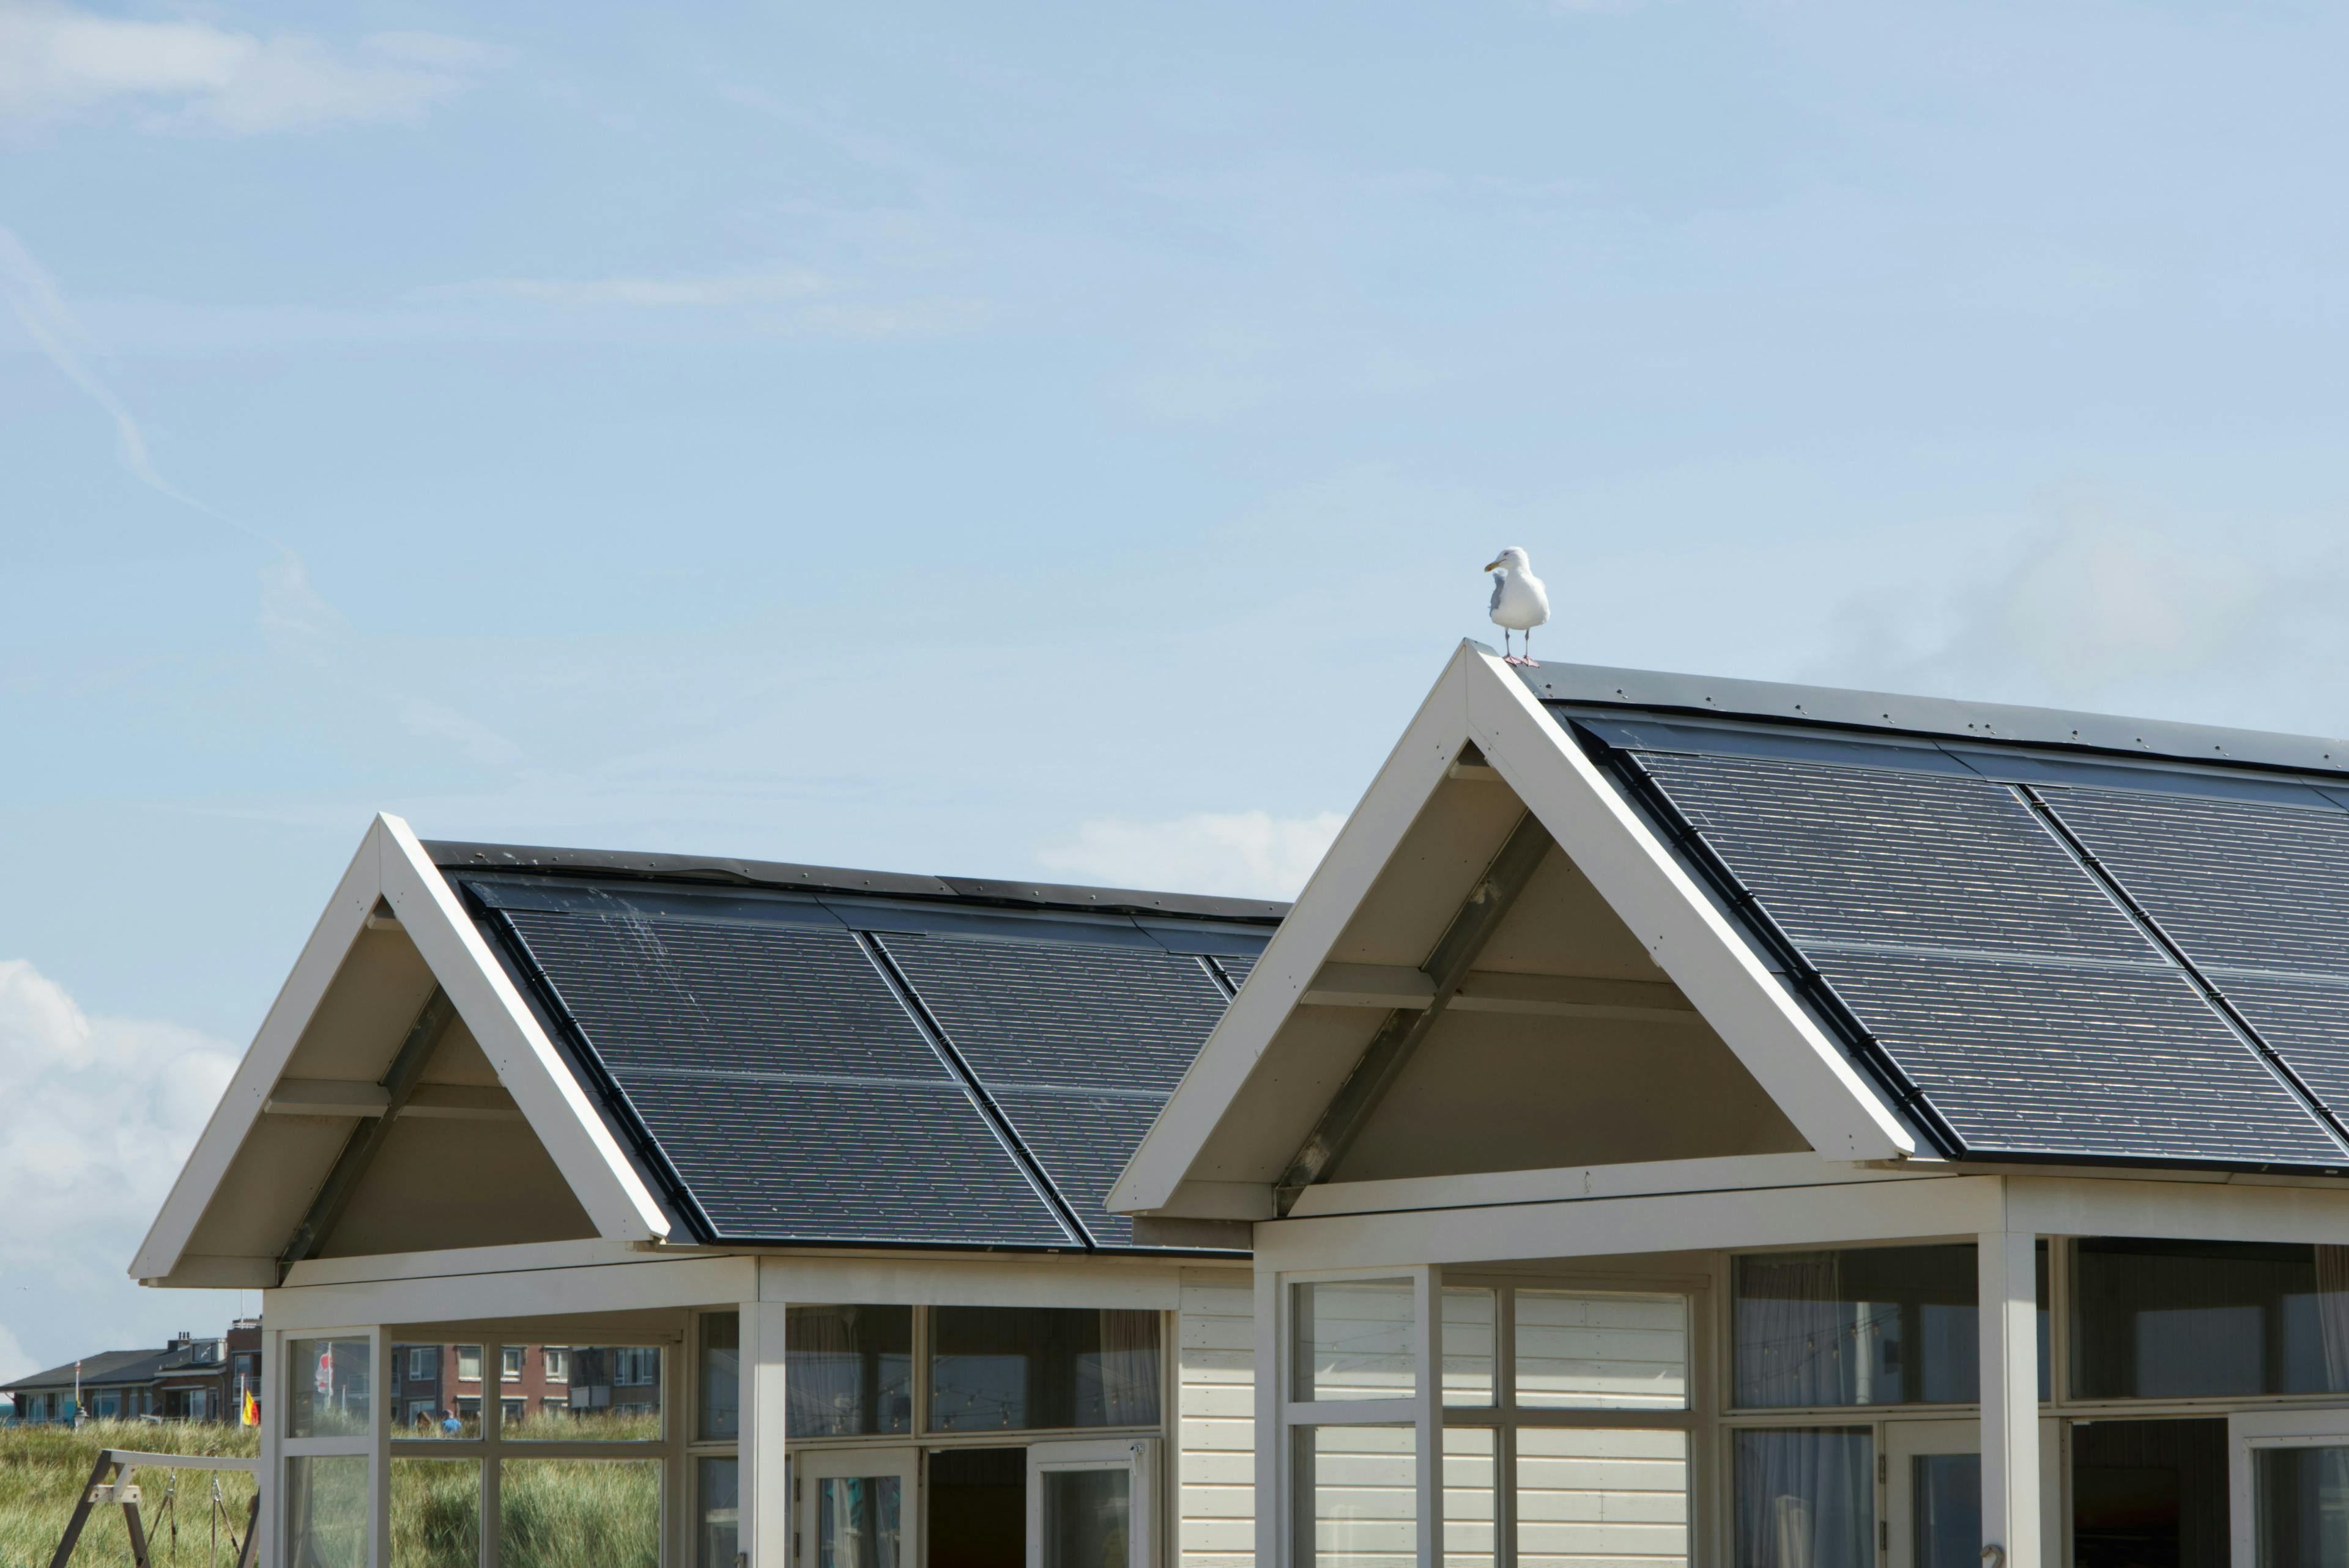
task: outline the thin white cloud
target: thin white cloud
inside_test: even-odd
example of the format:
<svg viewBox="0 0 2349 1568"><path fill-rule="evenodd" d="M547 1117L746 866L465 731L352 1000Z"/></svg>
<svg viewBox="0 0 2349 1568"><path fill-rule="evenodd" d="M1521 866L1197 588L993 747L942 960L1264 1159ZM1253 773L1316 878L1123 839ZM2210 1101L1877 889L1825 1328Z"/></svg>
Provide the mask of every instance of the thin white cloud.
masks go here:
<svg viewBox="0 0 2349 1568"><path fill-rule="evenodd" d="M299 34L251 35L200 19L153 21L111 17L54 0L0 0L0 119L37 120L123 115L156 127L199 125L236 132L264 132L338 122L373 120L413 115L429 101L469 85L479 72L505 63L511 53L470 40L427 33L378 33L347 49Z"/></svg>
<svg viewBox="0 0 2349 1568"><path fill-rule="evenodd" d="M596 279L523 278L482 279L432 291L441 294L507 297L562 306L594 307L709 308L795 300L822 292L828 285L822 275L795 268L735 273L667 277L612 277Z"/></svg>
<svg viewBox="0 0 2349 1568"><path fill-rule="evenodd" d="M1169 820L1145 820L1112 817L1085 821L1071 836L1041 845L1035 853L1039 864L1051 872L1085 881L1141 889L1282 899L1294 897L1318 865L1344 822L1340 813L1326 812L1299 817L1277 817L1261 810L1232 813L1196 813Z"/></svg>
<svg viewBox="0 0 2349 1568"><path fill-rule="evenodd" d="M137 1306L121 1293L122 1271L233 1071L237 1052L226 1042L168 1023L88 1016L65 989L26 960L0 960L0 1083L7 1084L12 1129L0 1150L0 1281L39 1281L40 1290L0 1290L0 1379L75 1354L112 1347L110 1337L130 1335Z"/></svg>

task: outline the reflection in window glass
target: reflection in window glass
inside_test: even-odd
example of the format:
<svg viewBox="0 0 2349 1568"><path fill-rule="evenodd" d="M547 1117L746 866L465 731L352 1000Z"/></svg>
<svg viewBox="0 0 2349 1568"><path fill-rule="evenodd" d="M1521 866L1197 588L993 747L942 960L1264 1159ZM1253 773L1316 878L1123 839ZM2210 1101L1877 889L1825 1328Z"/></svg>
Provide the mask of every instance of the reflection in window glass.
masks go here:
<svg viewBox="0 0 2349 1568"><path fill-rule="evenodd" d="M1494 1404L1496 1334L1496 1293L1491 1289L1447 1286L1442 1289L1442 1385L1445 1405L1483 1408Z"/></svg>
<svg viewBox="0 0 2349 1568"><path fill-rule="evenodd" d="M285 1560L303 1564L303 1568L364 1568L367 1559L368 1460L359 1456L296 1456L285 1460L286 1551Z"/></svg>
<svg viewBox="0 0 2349 1568"><path fill-rule="evenodd" d="M372 1402L370 1346L366 1337L297 1339L288 1341L287 1435L295 1438L355 1435L366 1432L371 1419Z"/></svg>
<svg viewBox="0 0 2349 1568"><path fill-rule="evenodd" d="M1970 1243L1940 1245L1753 1254L1735 1259L1733 1328L1733 1404L1745 1408L1962 1403L1978 1398L1977 1281L1975 1250ZM2047 1398L2048 1326L2044 1243L2041 1243L2037 1283L2041 1398Z"/></svg>
<svg viewBox="0 0 2349 1568"><path fill-rule="evenodd" d="M530 1441L655 1441L663 1435L659 1347L637 1346L572 1346L568 1356L569 1377L561 1395L531 1407L518 1398L505 1401L503 1436L509 1439Z"/></svg>
<svg viewBox="0 0 2349 1568"><path fill-rule="evenodd" d="M2075 1245L2074 1380L2076 1393L2088 1398L2172 1398L2349 1391L2349 1247L2115 1239L2081 1239Z"/></svg>
<svg viewBox="0 0 2349 1568"><path fill-rule="evenodd" d="M941 1307L932 1316L931 1429L953 1432L1155 1425L1159 1419L1160 1315L1150 1311Z"/></svg>
<svg viewBox="0 0 2349 1568"><path fill-rule="evenodd" d="M1734 1437L1733 1568L1875 1568L1876 1547L1874 1455L1871 1429L1741 1430Z"/></svg>
<svg viewBox="0 0 2349 1568"><path fill-rule="evenodd" d="M2256 1568L2339 1568L2349 1562L2349 1447L2262 1448L2253 1450L2256 1522Z"/></svg>
<svg viewBox="0 0 2349 1568"><path fill-rule="evenodd" d="M1612 1295L1521 1289L1514 1293L1516 1403L1526 1407L1599 1408L1682 1408L1687 1405L1687 1305L1683 1296Z"/></svg>
<svg viewBox="0 0 2349 1568"><path fill-rule="evenodd" d="M1911 1568L1978 1568L1982 1543L1981 1523L1981 1456L1977 1453L1940 1453L1911 1456Z"/></svg>
<svg viewBox="0 0 2349 1568"><path fill-rule="evenodd" d="M903 1553L904 1498L899 1476L826 1477L817 1480L813 1526L815 1568L911 1568Z"/></svg>
<svg viewBox="0 0 2349 1568"><path fill-rule="evenodd" d="M697 1460L698 1522L695 1568L736 1568L739 1542L739 1460L734 1458L709 1457Z"/></svg>
<svg viewBox="0 0 2349 1568"><path fill-rule="evenodd" d="M709 1313L699 1319L700 1393L697 1433L703 1439L728 1440L739 1438L740 1376L740 1320L738 1313ZM787 1377L796 1373L796 1367L787 1368Z"/></svg>
<svg viewBox="0 0 2349 1568"><path fill-rule="evenodd" d="M1302 1284L1292 1288L1292 1334L1297 1386L1291 1397L1301 1401L1390 1398L1412 1397L1416 1387L1413 1336L1415 1316L1413 1284L1408 1279Z"/></svg>
<svg viewBox="0 0 2349 1568"><path fill-rule="evenodd" d="M913 1309L905 1306L829 1305L788 1308L785 1329L787 1436L823 1437L907 1432L912 1428Z"/></svg>
<svg viewBox="0 0 2349 1568"><path fill-rule="evenodd" d="M1297 1563L1303 1568L1391 1568L1413 1562L1416 1547L1415 1430L1410 1426L1323 1426L1295 1428Z"/></svg>
<svg viewBox="0 0 2349 1568"><path fill-rule="evenodd" d="M402 1439L473 1439L481 1436L478 1398L465 1409L443 1380L444 1370L453 1365L455 1346L434 1344L395 1346L392 1359L394 1385L388 1410L398 1424L392 1435Z"/></svg>
<svg viewBox="0 0 2349 1568"><path fill-rule="evenodd" d="M1517 1430L1515 1482L1519 1568L1544 1568L1597 1561L1661 1565L1686 1563L1688 1552L1688 1435L1682 1431L1629 1429L1578 1429L1527 1426Z"/></svg>
<svg viewBox="0 0 2349 1568"><path fill-rule="evenodd" d="M1128 1568L1131 1562L1131 1473L1123 1468L1047 1470L1041 1478L1042 1568Z"/></svg>
<svg viewBox="0 0 2349 1568"><path fill-rule="evenodd" d="M390 1462L391 1568L479 1568L481 1558L481 1466L480 1460L398 1458Z"/></svg>
<svg viewBox="0 0 2349 1568"><path fill-rule="evenodd" d="M575 1568L591 1563L597 1568L660 1568L660 1461L563 1459L529 1459L503 1460L500 1473L498 1562L501 1568Z"/></svg>
<svg viewBox="0 0 2349 1568"><path fill-rule="evenodd" d="M1443 1430L1444 1538L1444 1568L1493 1568L1497 1546L1496 1511L1496 1434L1492 1428L1449 1427Z"/></svg>

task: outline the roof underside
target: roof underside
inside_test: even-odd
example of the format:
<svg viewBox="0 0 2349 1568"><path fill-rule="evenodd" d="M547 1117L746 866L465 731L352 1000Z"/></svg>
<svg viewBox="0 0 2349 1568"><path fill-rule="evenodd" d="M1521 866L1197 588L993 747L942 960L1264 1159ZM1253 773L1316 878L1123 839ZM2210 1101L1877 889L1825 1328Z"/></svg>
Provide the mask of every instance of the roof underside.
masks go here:
<svg viewBox="0 0 2349 1568"><path fill-rule="evenodd" d="M704 1242L1140 1252L1131 1219L1106 1212L1104 1197L1268 938L1279 906L986 883L860 887L839 872L798 878L731 862L706 880L676 880L706 868L551 859L552 852L433 845L434 857L637 1161Z"/></svg>
<svg viewBox="0 0 2349 1568"><path fill-rule="evenodd" d="M2329 772L2330 743L2097 720L2099 739L2155 737L2199 758L2308 756L2306 770L2136 757L2062 746L2064 717L2002 709L2002 728L1954 707L1906 732L1865 693L1795 694L1766 720L1690 711L1692 690L1603 690L1614 672L1579 671L1527 683L1651 820L1802 998L1944 1153L1957 1158L2340 1171L2349 1156L2349 781ZM1810 722L1835 702L1853 711L1844 724ZM1984 740L2023 727L2041 745Z"/></svg>

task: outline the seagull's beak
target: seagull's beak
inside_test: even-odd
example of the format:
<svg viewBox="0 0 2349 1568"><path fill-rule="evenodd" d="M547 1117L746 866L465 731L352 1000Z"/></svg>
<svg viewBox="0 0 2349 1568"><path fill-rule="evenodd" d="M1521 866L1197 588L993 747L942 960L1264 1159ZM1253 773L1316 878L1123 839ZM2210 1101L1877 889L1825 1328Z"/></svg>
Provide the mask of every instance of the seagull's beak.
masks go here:
<svg viewBox="0 0 2349 1568"><path fill-rule="evenodd" d="M1481 570L1489 572L1500 569L1505 563L1503 559L1497 558L1488 562Z"/></svg>

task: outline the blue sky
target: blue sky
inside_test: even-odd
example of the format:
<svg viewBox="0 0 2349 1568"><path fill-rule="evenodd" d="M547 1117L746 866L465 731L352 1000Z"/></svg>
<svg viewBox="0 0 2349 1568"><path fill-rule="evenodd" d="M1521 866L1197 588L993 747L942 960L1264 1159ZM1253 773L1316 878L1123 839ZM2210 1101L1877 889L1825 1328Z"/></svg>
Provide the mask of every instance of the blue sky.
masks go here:
<svg viewBox="0 0 2349 1568"><path fill-rule="evenodd" d="M667 849L921 870L1287 892L1355 798L1457 637L1486 634L1479 565L1504 543L1527 547L1557 610L1536 645L1547 657L1899 687L2341 733L2349 213L2334 197L2349 108L2333 80L2349 18L2317 5L1578 4L1060 5L79 5L0 0L0 1074L19 1111L0 1139L0 1185L42 1195L0 1222L0 1370L217 1320L233 1302L160 1298L118 1281L130 1243L374 810L403 812L427 835Z"/></svg>

